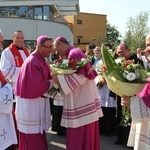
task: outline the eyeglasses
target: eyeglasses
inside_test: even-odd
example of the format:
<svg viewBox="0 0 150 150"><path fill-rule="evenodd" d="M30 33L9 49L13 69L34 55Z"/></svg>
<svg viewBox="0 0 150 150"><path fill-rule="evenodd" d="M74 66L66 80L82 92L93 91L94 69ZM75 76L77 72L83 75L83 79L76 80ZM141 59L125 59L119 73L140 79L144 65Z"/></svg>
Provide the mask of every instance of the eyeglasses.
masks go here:
<svg viewBox="0 0 150 150"><path fill-rule="evenodd" d="M146 43L146 47L150 46L150 43Z"/></svg>
<svg viewBox="0 0 150 150"><path fill-rule="evenodd" d="M48 46L42 45L40 46L50 49L52 49L52 46Z"/></svg>
<svg viewBox="0 0 150 150"><path fill-rule="evenodd" d="M1 44L4 45L4 41L0 41Z"/></svg>
<svg viewBox="0 0 150 150"><path fill-rule="evenodd" d="M118 51L117 54L121 54L125 52L123 51Z"/></svg>
<svg viewBox="0 0 150 150"><path fill-rule="evenodd" d="M100 52L100 50L96 50L93 52Z"/></svg>

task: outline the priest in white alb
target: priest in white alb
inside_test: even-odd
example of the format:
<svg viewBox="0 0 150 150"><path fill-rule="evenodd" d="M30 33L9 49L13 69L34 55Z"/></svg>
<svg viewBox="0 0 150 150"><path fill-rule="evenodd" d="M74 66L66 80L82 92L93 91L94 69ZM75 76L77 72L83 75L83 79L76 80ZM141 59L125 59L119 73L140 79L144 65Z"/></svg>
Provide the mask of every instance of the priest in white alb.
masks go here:
<svg viewBox="0 0 150 150"><path fill-rule="evenodd" d="M0 150L3 150L14 144L17 144L17 140L15 128L14 123L12 111L13 101L13 97L12 90L13 82L11 80L7 79L6 80L2 73L0 70ZM4 38L1 29L0 31L0 49L3 48L3 42Z"/></svg>

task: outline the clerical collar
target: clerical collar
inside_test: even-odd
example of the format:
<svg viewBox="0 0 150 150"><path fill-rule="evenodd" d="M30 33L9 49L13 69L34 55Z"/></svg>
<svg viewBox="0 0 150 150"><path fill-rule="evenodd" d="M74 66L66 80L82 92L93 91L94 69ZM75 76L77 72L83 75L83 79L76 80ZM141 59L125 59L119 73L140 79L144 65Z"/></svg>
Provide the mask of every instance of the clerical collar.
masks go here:
<svg viewBox="0 0 150 150"><path fill-rule="evenodd" d="M15 45L18 50L23 50L22 47L19 47Z"/></svg>

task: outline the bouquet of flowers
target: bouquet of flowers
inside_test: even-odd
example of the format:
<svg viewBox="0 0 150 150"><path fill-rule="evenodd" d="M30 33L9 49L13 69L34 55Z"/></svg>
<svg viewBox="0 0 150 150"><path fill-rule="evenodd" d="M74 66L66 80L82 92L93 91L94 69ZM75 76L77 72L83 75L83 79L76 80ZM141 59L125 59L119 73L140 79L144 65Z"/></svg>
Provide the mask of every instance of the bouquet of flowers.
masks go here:
<svg viewBox="0 0 150 150"><path fill-rule="evenodd" d="M120 96L124 96L122 95L129 96L133 96L140 92L144 87L147 81L146 80L148 76L148 74L146 70L139 64L134 64L134 60L127 60L124 58L119 58L115 60L103 46L103 44L101 48L102 56L104 64L101 68L101 70L109 88L115 93ZM131 118L130 119L130 114L128 108L124 106L122 108L122 119L120 125L124 126L128 126Z"/></svg>
<svg viewBox="0 0 150 150"><path fill-rule="evenodd" d="M120 69L120 73L121 71L124 78L124 81L118 79L110 73L110 75L107 71L106 66L102 66L102 70L104 73L105 78L108 83L109 88L115 93L120 96L126 95L127 96L132 96L136 94L142 90L146 82L147 77L148 75L146 70L139 64L134 64L134 60L127 60L124 58L119 58L115 60L116 63Z"/></svg>
<svg viewBox="0 0 150 150"><path fill-rule="evenodd" d="M104 61L100 60L96 63L95 70L97 71L98 75L96 78L96 81L98 81L97 86L98 89L101 89L105 83L105 80L103 76L102 70L104 66L103 67L103 62Z"/></svg>
<svg viewBox="0 0 150 150"><path fill-rule="evenodd" d="M60 74L71 74L77 71L81 68L83 67L88 63L92 61L92 56L88 56L87 58L83 58L80 60L70 59L66 58L62 59L60 58L55 60L53 64L51 65L50 66L52 70L53 73Z"/></svg>
<svg viewBox="0 0 150 150"><path fill-rule="evenodd" d="M64 75L65 74L72 74L76 72L80 69L82 68L88 63L92 61L92 56L87 56L87 58L83 58L80 60L73 59L63 58L65 59L60 58L55 60L53 64L50 64L50 67L52 71L52 74ZM58 84L54 84L54 87L47 92L51 95L55 95L54 96L58 93L56 92L59 92L59 86Z"/></svg>

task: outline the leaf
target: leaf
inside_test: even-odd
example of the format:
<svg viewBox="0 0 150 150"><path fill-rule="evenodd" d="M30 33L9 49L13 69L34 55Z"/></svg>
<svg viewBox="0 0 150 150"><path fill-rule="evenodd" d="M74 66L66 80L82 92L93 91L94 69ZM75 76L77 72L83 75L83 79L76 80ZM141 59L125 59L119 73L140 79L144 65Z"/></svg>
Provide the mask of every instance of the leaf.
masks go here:
<svg viewBox="0 0 150 150"><path fill-rule="evenodd" d="M119 67L116 63L114 59L108 51L104 46L103 43L101 47L102 58L108 72L108 74L112 74L110 75L121 81L125 82L125 80L123 76L121 68L119 68Z"/></svg>

